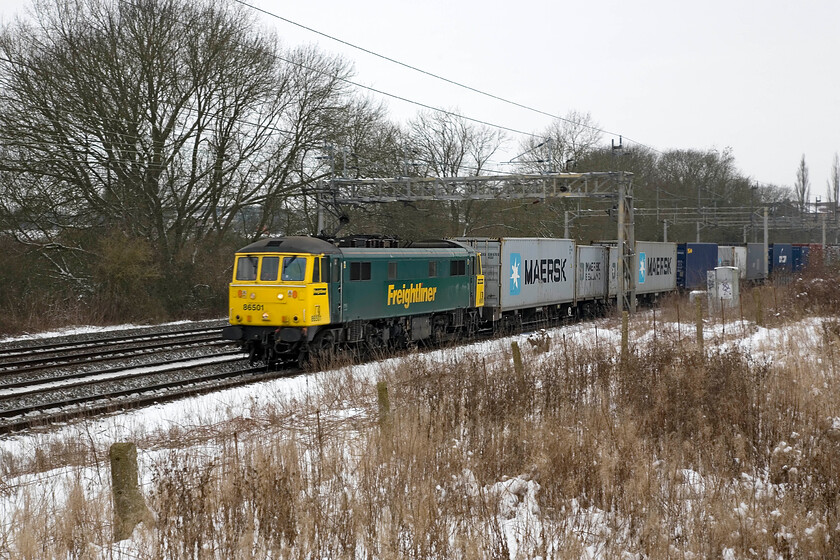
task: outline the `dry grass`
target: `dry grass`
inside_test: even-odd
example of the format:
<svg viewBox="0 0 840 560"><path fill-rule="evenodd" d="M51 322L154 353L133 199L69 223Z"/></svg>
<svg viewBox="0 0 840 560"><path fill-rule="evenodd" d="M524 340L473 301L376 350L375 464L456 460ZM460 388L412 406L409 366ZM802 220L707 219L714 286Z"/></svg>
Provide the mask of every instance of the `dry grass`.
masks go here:
<svg viewBox="0 0 840 560"><path fill-rule="evenodd" d="M840 310L840 286L798 278L788 285L761 288L761 300L744 293L744 312L717 332L720 318L706 316L707 350L701 354L693 342L693 307L676 299L634 321L631 351L622 361L613 335L583 344L557 333L546 353L542 344L522 345L523 370L515 370L508 346L481 355L452 350L439 362L424 354L381 363L375 380L354 374L353 367L314 377L307 396L253 407L249 419L193 430L171 430L164 440L145 439L139 446L171 448L149 456L144 490L157 525L138 528L129 550L108 545L111 517L107 486L90 484L91 474L61 488L58 497L0 487L0 494L26 496L12 514L11 532L0 537L1 558L530 558L632 557L663 558L840 558L840 396L834 389L840 349L840 321L820 321L818 343L794 326L807 315L830 316ZM93 440L50 451L36 466L3 459L4 476L19 475L28 468L50 469L63 459L87 466L103 453L84 450ZM779 358L773 361L731 345L709 346L758 333L753 321L760 300L769 326L791 326L752 351L777 349ZM377 404L376 380L386 382L390 412Z"/></svg>

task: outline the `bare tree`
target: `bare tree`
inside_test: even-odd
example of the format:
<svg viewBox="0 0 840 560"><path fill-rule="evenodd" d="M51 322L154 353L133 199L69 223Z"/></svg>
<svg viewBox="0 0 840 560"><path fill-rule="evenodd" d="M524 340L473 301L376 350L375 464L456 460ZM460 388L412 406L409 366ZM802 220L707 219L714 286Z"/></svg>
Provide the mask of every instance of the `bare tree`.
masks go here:
<svg viewBox="0 0 840 560"><path fill-rule="evenodd" d="M171 271L183 258L196 259L194 248L208 236L219 238L243 226L243 215L253 216L246 235L269 226L284 200L318 177L302 173L306 153L330 138L348 103L348 65L309 48L281 50L274 39L257 31L255 19L242 9L218 1L142 0L131 2L102 2L98 0L35 0L36 22L7 28L0 37L0 166L3 178L1 203L19 239L53 254L56 268L72 276L73 256L90 251L79 231L121 231L126 239L148 240L163 272Z"/></svg>
<svg viewBox="0 0 840 560"><path fill-rule="evenodd" d="M804 213L807 209L807 205L810 198L810 186L809 171L805 159L805 155L803 154L796 173L796 180L794 186L794 191L800 213Z"/></svg>
<svg viewBox="0 0 840 560"><path fill-rule="evenodd" d="M582 113L572 109L564 118L555 120L546 130L526 139L520 146L523 153L518 162L521 169L525 172L557 172L572 171L580 161L595 149L602 140L602 134L597 123L593 119L590 113Z"/></svg>
<svg viewBox="0 0 840 560"><path fill-rule="evenodd" d="M452 112L441 112L425 111L409 122L407 137L410 152L419 166L419 174L427 176L440 177L476 176L485 174L490 159L504 143L505 137L501 131L484 126L478 126ZM475 206L473 201L461 202L453 199L449 204L450 234L461 235L470 229L474 217L472 211ZM452 187L450 195L456 195L458 187Z"/></svg>

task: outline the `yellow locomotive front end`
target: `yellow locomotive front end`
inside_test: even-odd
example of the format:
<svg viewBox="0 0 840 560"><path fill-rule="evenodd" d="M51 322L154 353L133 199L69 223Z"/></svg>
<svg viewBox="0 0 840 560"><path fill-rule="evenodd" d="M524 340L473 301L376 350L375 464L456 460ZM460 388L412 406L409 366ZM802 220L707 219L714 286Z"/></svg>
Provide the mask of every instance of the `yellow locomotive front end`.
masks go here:
<svg viewBox="0 0 840 560"><path fill-rule="evenodd" d="M330 323L327 284L321 280L320 266L324 257L301 254L258 255L237 255L233 279L229 289L229 321L231 325L288 327L302 328Z"/></svg>
<svg viewBox="0 0 840 560"><path fill-rule="evenodd" d="M318 327L330 324L329 284L330 254L336 252L335 247L323 241L309 238L282 238L275 240L264 240L245 247L236 253L232 281L229 286L229 326L223 330L223 338L236 341L248 351L252 361L263 360L269 362L287 359L297 359Z"/></svg>

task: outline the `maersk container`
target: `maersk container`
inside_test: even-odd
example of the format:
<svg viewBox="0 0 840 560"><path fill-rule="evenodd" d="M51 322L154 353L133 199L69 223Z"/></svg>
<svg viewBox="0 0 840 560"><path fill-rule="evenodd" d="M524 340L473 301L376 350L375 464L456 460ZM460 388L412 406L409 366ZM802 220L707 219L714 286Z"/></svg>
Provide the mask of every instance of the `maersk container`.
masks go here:
<svg viewBox="0 0 840 560"><path fill-rule="evenodd" d="M492 309L495 318L500 312L565 303L575 303L575 241L565 239L527 238L460 238L459 240L472 246L481 253L485 277L485 308Z"/></svg>
<svg viewBox="0 0 840 560"><path fill-rule="evenodd" d="M640 296L673 291L676 285L677 244L669 242L653 242L637 241L634 259L634 267L632 272L635 285L636 295ZM615 297L617 293L617 248L613 244L610 248L610 266L609 289L610 297Z"/></svg>
<svg viewBox="0 0 840 560"><path fill-rule="evenodd" d="M767 254L765 251L763 243L748 243L746 249L746 280L755 282L764 280L767 276L765 265Z"/></svg>
<svg viewBox="0 0 840 560"><path fill-rule="evenodd" d="M577 300L590 300L603 299L607 298L608 274L608 248L604 246L577 246L577 265L576 296Z"/></svg>
<svg viewBox="0 0 840 560"><path fill-rule="evenodd" d="M768 250L769 268L768 272L770 275L777 274L782 274L791 272L793 263L792 254L792 245L788 243L774 243L769 245Z"/></svg>
<svg viewBox="0 0 840 560"><path fill-rule="evenodd" d="M679 288L687 290L705 290L707 286L707 271L712 270L717 266L718 252L718 246L714 243L682 243L677 246L677 284Z"/></svg>
<svg viewBox="0 0 840 560"><path fill-rule="evenodd" d="M677 244L668 242L648 242L636 241L635 269L635 287L637 295L652 294L673 291L676 286L677 254Z"/></svg>

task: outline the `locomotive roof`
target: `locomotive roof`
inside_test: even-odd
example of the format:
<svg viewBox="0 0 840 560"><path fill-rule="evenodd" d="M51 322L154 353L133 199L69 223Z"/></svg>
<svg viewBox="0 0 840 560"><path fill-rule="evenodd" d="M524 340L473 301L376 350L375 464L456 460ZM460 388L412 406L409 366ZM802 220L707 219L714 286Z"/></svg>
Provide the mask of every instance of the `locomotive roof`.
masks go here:
<svg viewBox="0 0 840 560"><path fill-rule="evenodd" d="M464 251L468 253L475 253L474 249L460 242L449 240L426 240L413 243L406 248L339 247L330 242L316 237L298 236L286 236L288 237L268 238L259 240L238 250L237 253L264 253L268 252L321 254L349 254L369 252L374 253L382 253L389 252L409 254L417 253L424 249L430 252L449 249L453 252Z"/></svg>
<svg viewBox="0 0 840 560"><path fill-rule="evenodd" d="M319 238L302 236L288 236L286 237L262 239L238 250L237 253L260 253L271 252L294 253L325 254L340 254L341 250L331 243Z"/></svg>

